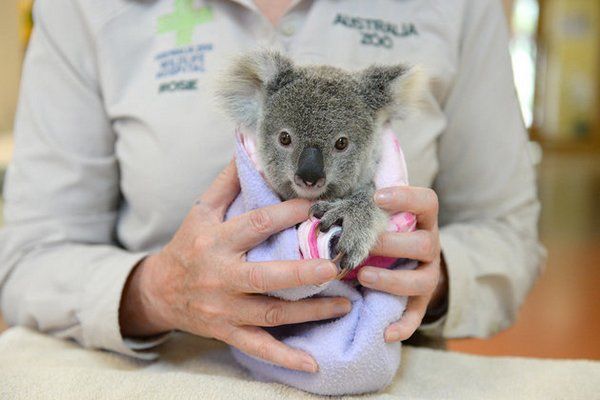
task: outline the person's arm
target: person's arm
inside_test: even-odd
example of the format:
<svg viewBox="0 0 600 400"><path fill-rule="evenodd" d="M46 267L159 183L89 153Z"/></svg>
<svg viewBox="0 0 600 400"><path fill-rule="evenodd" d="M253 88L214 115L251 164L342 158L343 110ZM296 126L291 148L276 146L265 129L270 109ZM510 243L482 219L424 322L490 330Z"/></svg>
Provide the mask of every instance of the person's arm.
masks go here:
<svg viewBox="0 0 600 400"><path fill-rule="evenodd" d="M131 355L145 356L130 350L120 333L118 319L120 295L130 271L146 254L126 252L117 246L115 231L120 196L118 163L114 153L115 136L104 110L97 75L94 42L77 6L49 1L36 1L34 9L35 26L25 62L15 129L15 151L7 172L4 194L5 200L5 226L0 234L0 297L4 318L10 325L25 325L62 337L73 338L87 347L108 349Z"/></svg>
<svg viewBox="0 0 600 400"><path fill-rule="evenodd" d="M516 95L508 50L508 31L500 2L493 0L474 0L466 3L458 68L455 82L444 107L448 120L446 130L439 139L439 172L434 187L439 197L440 207L439 221L441 246L448 274L449 298L447 315L436 324L423 330L427 334L451 338L469 336L486 337L508 327L515 319L520 306L538 275L545 252L538 241L537 224L540 207L537 197L534 167L528 153L528 142Z"/></svg>

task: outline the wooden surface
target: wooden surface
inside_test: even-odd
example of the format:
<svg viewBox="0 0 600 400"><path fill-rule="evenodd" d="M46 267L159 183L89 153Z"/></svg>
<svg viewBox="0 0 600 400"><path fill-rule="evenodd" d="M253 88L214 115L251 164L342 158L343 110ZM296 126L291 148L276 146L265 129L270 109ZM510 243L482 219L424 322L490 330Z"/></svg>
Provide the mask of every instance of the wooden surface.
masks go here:
<svg viewBox="0 0 600 400"><path fill-rule="evenodd" d="M598 242L570 244L548 242L549 254L549 261L545 272L535 286L521 311L517 322L512 328L487 340L467 339L450 341L449 348L456 351L485 355L508 355L530 357L559 358L583 358L600 360L600 319L598 309L600 302L599 292L600 282L600 247Z"/></svg>

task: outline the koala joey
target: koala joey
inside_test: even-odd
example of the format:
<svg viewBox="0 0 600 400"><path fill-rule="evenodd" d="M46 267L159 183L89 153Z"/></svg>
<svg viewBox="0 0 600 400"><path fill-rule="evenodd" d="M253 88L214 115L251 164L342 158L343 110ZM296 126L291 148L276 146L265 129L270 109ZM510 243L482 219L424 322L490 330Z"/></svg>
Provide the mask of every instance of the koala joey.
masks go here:
<svg viewBox="0 0 600 400"><path fill-rule="evenodd" d="M240 125L248 128L255 133L258 158L267 181L282 199L304 198L316 201L311 209L311 214L320 219L320 231L326 231L337 223L343 227L336 249L341 256L340 266L343 274L359 265L368 255L379 235L387 227L388 215L375 205L373 198L375 174L380 155L382 125L389 120L404 116L414 105L424 84L422 74L418 69L402 65L372 66L356 73L329 66L298 66L280 53L265 50L244 55L237 59L221 78L217 93L226 112Z"/></svg>

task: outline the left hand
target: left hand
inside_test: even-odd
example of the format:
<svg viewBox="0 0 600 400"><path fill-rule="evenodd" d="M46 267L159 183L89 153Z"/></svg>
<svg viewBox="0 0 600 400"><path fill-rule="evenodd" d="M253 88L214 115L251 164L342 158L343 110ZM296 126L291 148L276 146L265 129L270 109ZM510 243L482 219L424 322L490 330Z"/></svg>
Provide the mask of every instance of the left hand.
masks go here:
<svg viewBox="0 0 600 400"><path fill-rule="evenodd" d="M402 233L385 232L380 236L377 245L370 254L390 257L415 259L421 262L415 270L390 270L366 266L359 271L358 279L363 286L401 296L409 296L407 306L401 319L388 327L385 333L385 342L393 342L408 339L420 325L429 305L441 302L447 295L446 279L441 279L441 251L438 226L438 201L436 193L432 189L416 187L390 187L375 192L375 201L377 205L391 214L402 212L413 212L417 218L417 228L414 232Z"/></svg>

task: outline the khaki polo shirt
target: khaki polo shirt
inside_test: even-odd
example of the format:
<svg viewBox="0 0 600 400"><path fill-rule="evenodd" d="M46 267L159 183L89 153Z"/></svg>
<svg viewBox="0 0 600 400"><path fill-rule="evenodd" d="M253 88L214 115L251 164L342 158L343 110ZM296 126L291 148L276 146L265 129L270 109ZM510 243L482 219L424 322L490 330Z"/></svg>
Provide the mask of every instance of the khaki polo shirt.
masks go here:
<svg viewBox="0 0 600 400"><path fill-rule="evenodd" d="M378 64L409 63L423 65L431 78L423 110L392 124L404 150L412 185L435 188L440 198L441 243L449 271L449 308L446 316L423 331L437 337L487 336L509 326L538 273L543 253L536 233L539 205L536 194L534 170L527 152L527 139L513 85L507 44L508 36L500 0L300 0L276 27L272 27L251 1L211 0L36 0L34 12L35 28L25 61L16 126L14 158L8 169L5 190L5 226L0 234L0 276L2 312L8 323L28 326L60 337L73 338L83 345L143 357L141 349L154 343L126 342L119 332L118 309L124 282L137 262L169 241L194 201L233 156L234 126L217 110L211 91L212 77L237 53L260 47L278 48L300 64L327 64L354 70Z"/></svg>

